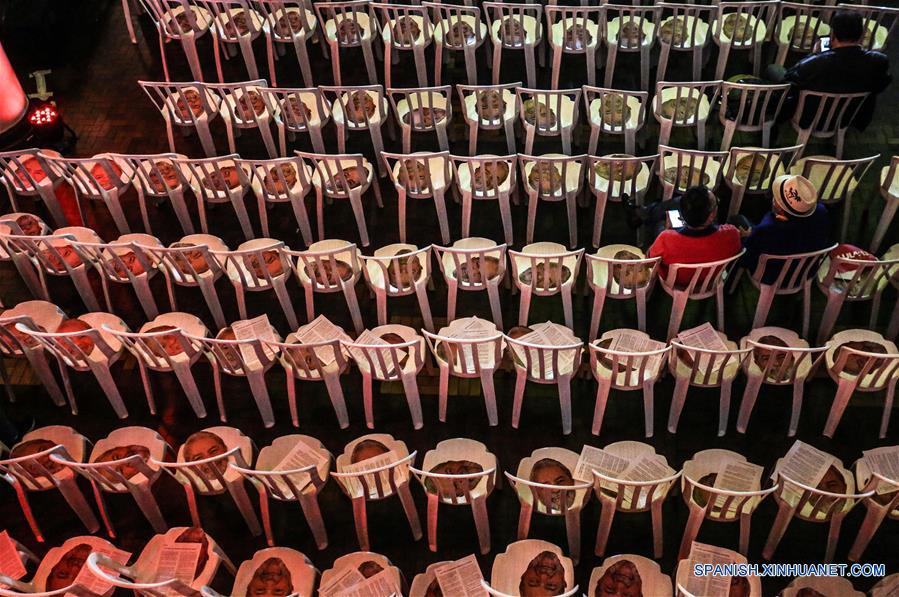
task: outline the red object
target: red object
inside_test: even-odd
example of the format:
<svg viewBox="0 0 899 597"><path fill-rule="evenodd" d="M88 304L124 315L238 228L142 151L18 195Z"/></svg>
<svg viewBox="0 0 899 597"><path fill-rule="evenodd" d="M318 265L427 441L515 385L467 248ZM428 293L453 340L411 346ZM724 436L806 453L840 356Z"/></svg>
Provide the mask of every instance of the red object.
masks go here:
<svg viewBox="0 0 899 597"><path fill-rule="evenodd" d="M19 122L26 112L28 101L12 67L1 45L0 46L0 133L5 132Z"/></svg>
<svg viewBox="0 0 899 597"><path fill-rule="evenodd" d="M877 257L869 252L858 247L850 244L843 243L834 248L829 254L831 259L838 258L868 261L876 261ZM838 268L837 272L848 272L857 269L857 265L850 263L842 263Z"/></svg>
<svg viewBox="0 0 899 597"><path fill-rule="evenodd" d="M718 261L732 257L741 251L741 238L737 228L728 224L724 224L708 234L697 235L670 230L663 231L649 249L648 256L653 257L662 256L662 261L659 267L659 275L663 278L667 276L669 265L677 263L692 264ZM676 281L677 285L688 285L691 276L691 272L680 272Z"/></svg>
<svg viewBox="0 0 899 597"><path fill-rule="evenodd" d="M29 116L29 121L33 126L40 127L55 125L58 119L58 112L55 107L49 104L45 104L34 109Z"/></svg>

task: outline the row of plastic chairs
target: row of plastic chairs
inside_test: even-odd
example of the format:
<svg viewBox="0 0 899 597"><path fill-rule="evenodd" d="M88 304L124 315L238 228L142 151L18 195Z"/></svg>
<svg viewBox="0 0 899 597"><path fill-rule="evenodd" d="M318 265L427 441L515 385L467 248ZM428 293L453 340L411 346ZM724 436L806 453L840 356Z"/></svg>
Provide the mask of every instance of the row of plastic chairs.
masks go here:
<svg viewBox="0 0 899 597"><path fill-rule="evenodd" d="M607 204L629 196L637 205L647 204L655 181L664 200L700 180L715 193L723 184L731 191L728 216L740 213L744 199L765 200L776 177L788 173L802 175L816 187L821 204L842 206L841 241L846 239L855 191L878 155L846 161L820 155L799 159L800 146L766 149L734 146L727 152L708 152L660 146L660 153L646 156L608 155L485 155L472 157L454 156L448 152L401 154L381 152L377 164L388 172L397 194L399 240L405 243L407 203L411 201L433 201L443 244L453 239L447 211L447 194L462 202L461 237L469 237L474 203L497 202L505 243L513 244L512 206L518 204L522 189L527 198L527 244L534 241L538 206L543 202L566 202L570 248L578 246L577 207L587 207L586 192L594 197L592 246L600 246ZM349 200L363 246L368 246L369 236L363 196L371 189L378 206L384 206L375 166L360 154L331 155L298 152L296 157L257 160L243 159L237 154L196 160L177 154L101 154L88 158L65 158L48 150L30 149L0 153L0 178L8 192L13 210L18 213L21 197L35 197L44 203L59 227L67 223L56 195L57 187L64 183L74 187L84 222L85 202L103 201L122 235L132 232L122 206L122 197L131 187L136 191L144 230L151 235L158 216L149 211L153 204L168 201L186 235L196 231L187 203L189 191L196 202L202 234L210 233L207 207L230 202L247 241L255 237L244 197L251 192L256 198L262 236L270 236L269 209L275 205L289 203L304 243L311 246L314 237L305 197L315 190L315 216L319 240L326 238L324 200ZM870 245L875 252L885 236L899 206L899 155L880 171L880 191L886 205Z"/></svg>
<svg viewBox="0 0 899 597"><path fill-rule="evenodd" d="M516 152L515 123L524 131L524 153L531 153L536 137L560 137L564 153L571 154L573 131L579 126L581 102L591 131L588 152L594 153L601 136L623 137L626 152L633 153L638 133L643 133L648 111L659 124L658 145L667 145L673 128L695 130L699 149L705 149L707 126L716 113L723 128L721 150L729 149L734 133L761 133L763 147L770 147L772 132L787 98L788 84L758 84L718 81L658 82L651 104L647 92L588 86L556 91L521 87L520 83L481 86L457 85L462 117L467 126L469 154L476 154L478 131L504 130L509 152ZM270 157L287 156L286 139L308 134L316 151L324 154L323 127L334 122L338 152L344 152L348 132L369 131L376 155L385 148L381 128L386 123L392 139L395 125L401 127L403 152L410 152L413 133L436 133L441 151L449 149L449 125L452 119L453 94L451 85L400 89L373 85L348 87L274 88L262 79L237 83L217 84L138 81L164 118L171 151L175 152L174 127L196 130L207 157L217 154L209 125L220 114L225 125L230 151L235 151L235 137L244 129L258 129ZM811 138L835 138L837 157L842 157L845 134L869 94L841 94L802 90L791 122L802 152ZM278 130L279 147L275 145L271 125Z"/></svg>
<svg viewBox="0 0 899 597"><path fill-rule="evenodd" d="M165 472L183 486L195 528L201 526L196 496L230 494L254 536L264 531L269 545L276 544L270 521L270 501L299 501L319 550L328 547L327 531L318 506L318 495L331 476L352 503L360 549L370 549L365 502L399 497L415 541L423 535L408 483L414 475L428 497L428 543L431 551L438 551L438 506L471 506L481 554L490 552L491 542L486 500L500 484L497 459L482 442L460 438L441 441L425 455L421 468L415 467L416 451L410 453L404 442L385 434L369 434L351 441L336 459L317 439L303 435L282 436L260 451L253 466L255 449L252 440L234 427L212 427L189 436L176 453L155 431L141 427L119 428L90 449L90 442L70 427L52 426L33 431L0 462L0 468L14 488L35 535L43 540L27 501L27 492L57 488L92 533L99 526L75 479L89 479L108 533L115 536L102 496L106 493L131 493L158 534L167 527L151 489ZM728 450L712 449L697 452L676 471L647 443L624 441L606 445L598 455L588 445L581 454L559 447L538 448L520 462L515 473L504 473L521 504L517 539L527 539L533 513L565 520L570 555L576 564L580 556L580 513L594 493L600 502L601 512L595 554L603 557L615 513L653 512L653 557L662 558L662 504L678 481L690 513L678 555L686 558L704 520L741 523L739 550L745 556L749 545L750 518L765 497L772 494L780 510L762 555L770 560L792 517L832 525L824 561L832 561L842 519L858 503L864 503L869 512L849 557L858 560L885 517L898 518L899 481L874 470L865 457L856 461L854 474L837 459L806 444L803 449L832 462L831 469L814 488L782 469L783 457L774 464L770 487L762 481L763 469L748 462L744 456ZM715 480L734 467L753 468L740 491ZM262 527L246 491L246 481L258 491L263 522ZM645 469L639 476L631 468Z"/></svg>
<svg viewBox="0 0 899 597"><path fill-rule="evenodd" d="M206 410L191 368L203 357L212 367L220 419L227 420L220 375L246 378L264 424L269 427L276 423L264 375L278 362L284 368L292 423L299 426L295 381L325 382L339 424L344 429L349 423L340 377L353 361L363 377L363 402L367 427L374 428L373 381L402 382L414 429L424 426L417 379L427 361L426 343L439 369L439 420L446 421L449 377L480 379L490 425L498 425L494 377L497 369L513 369L516 376L511 426L518 428L527 382L558 386L563 434L572 432L571 381L580 375L584 344L569 328L547 322L503 333L499 327L475 317L452 321L435 333L392 323L359 332L356 341L322 315L281 340L275 331L238 339L231 325L214 335L196 316L178 312L162 314L133 332L116 315L94 312L71 321L53 304L33 300L6 311L0 319L0 346L5 357L26 357L58 406L68 401L74 414L77 408L67 369L93 372L119 418L129 415L109 368L127 351L137 359L151 414L157 411L148 371L174 373L197 417L206 417ZM880 434L885 437L899 371L899 355L893 342L870 330L850 330L837 333L827 344L814 348L789 329L765 326L754 330L737 344L716 331L724 348L697 348L676 337L666 345L637 330L613 329L588 345L590 371L598 383L592 432L599 435L610 390L643 391L646 435L653 434L654 388L666 369L676 381L668 419L668 431L675 434L689 387L720 388L719 435L726 434L732 384L741 369L747 377L737 429L744 433L762 385L793 386L794 395L789 434L795 434L801 409L804 383L825 360L828 372L839 387L823 434L832 436L853 393L886 391ZM65 384L65 399L47 363L47 355L54 357Z"/></svg>
<svg viewBox="0 0 899 597"><path fill-rule="evenodd" d="M68 566L67 560L73 559L104 587L125 589L139 595L157 597L160 593L190 596L221 597L209 584L219 584L215 576L222 563L234 578L230 595L250 594L272 586L302 597L312 597L317 586L320 591L333 590L335 582L350 575L359 579L378 578L368 583L383 582L385 597L391 589L394 595L404 594L410 597L427 597L442 589L437 573L449 566L481 576L481 585L488 595L503 597L518 595L523 578L545 577L554 594L564 597L584 594L575 582L574 563L558 546L542 540L526 539L511 543L494 559L489 584L470 556L461 560L436 562L417 574L410 585L400 569L385 556L367 550L339 556L330 568L321 574L308 557L290 548L276 547L259 550L236 569L215 541L200 530L181 527L151 538L132 566L125 566L130 556L102 538L90 536L73 537L53 548L40 560L24 546L11 539L23 565L38 563L32 582L17 581L9 577L2 577L13 589L0 589L0 595L7 597L24 594L46 597L58 595L96 595L77 580L60 589L47 590L49 573L53 568ZM658 562L640 555L630 553L610 556L592 569L588 586L597 591L623 586L657 597L672 597L672 578L662 572ZM163 550L200 533L205 564L190 582L178 579L158 580L158 567ZM828 596L863 597L863 593L855 590L851 581L840 577L796 577L783 592L788 597L812 590ZM695 597L693 557L677 562L673 580L677 597ZM747 564L744 554L716 546L696 544L707 553L710 549L724 562ZM745 596L762 597L760 576L736 578L736 586L745 585ZM874 597L882 597L897 580L894 573L877 582L870 594Z"/></svg>
<svg viewBox="0 0 899 597"><path fill-rule="evenodd" d="M599 50L606 49L605 86L613 85L618 53L640 53L641 89L648 89L652 48L659 42L657 80L664 80L671 52L689 52L693 62L693 78L698 80L710 39L719 47L714 78L724 79L731 51L750 51L755 74L760 74L762 44L773 41L777 48L776 62L783 65L789 52L804 55L813 51L819 38L830 34L829 20L836 9L858 11L864 19L867 34L862 43L866 49L883 50L896 22L899 9L842 4L837 7L770 0L747 2L717 2L711 5L665 2L645 6L602 3L598 6L560 6L526 3L483 2L481 6L428 2L402 4L378 3L365 0L314 3L299 0L139 0L157 27L165 77L169 80L164 41L180 40L195 79L204 80L195 40L211 31L219 82L224 82L221 60L222 48L228 57L241 52L249 78L259 78L252 42L264 36L270 79L278 79L274 61L285 53L285 46L293 45L306 86L314 85L308 52L309 41L319 42L326 59L330 55L334 83L340 86L343 76L340 60L341 49L362 48L369 83L378 83L375 53L381 58L377 37L383 41L384 80L389 88L400 54L412 53L418 84L425 88L430 82L425 52L432 44L435 49L433 68L435 85L441 85L445 52L463 54L468 84L477 84L478 48L492 46L492 61L485 59L495 85L500 82L503 51L523 52L529 86L536 86L538 57L543 67L548 53L552 52L551 75L553 89L558 87L563 55L586 55L588 83L594 85ZM122 0L133 42L128 0Z"/></svg>

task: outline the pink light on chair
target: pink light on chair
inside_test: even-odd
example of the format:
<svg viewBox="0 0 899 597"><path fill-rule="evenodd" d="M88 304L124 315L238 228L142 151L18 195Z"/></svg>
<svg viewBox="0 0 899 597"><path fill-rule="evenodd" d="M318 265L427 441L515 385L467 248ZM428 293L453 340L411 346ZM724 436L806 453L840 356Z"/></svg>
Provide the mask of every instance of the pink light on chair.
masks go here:
<svg viewBox="0 0 899 597"><path fill-rule="evenodd" d="M4 51L0 44L0 134L10 129L24 116L28 103L26 96Z"/></svg>

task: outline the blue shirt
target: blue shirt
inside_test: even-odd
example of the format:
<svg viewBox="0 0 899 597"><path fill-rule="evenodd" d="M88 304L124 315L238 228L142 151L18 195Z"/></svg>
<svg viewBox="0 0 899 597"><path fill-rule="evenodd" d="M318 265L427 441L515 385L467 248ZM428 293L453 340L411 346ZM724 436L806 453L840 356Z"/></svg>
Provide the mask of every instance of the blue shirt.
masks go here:
<svg viewBox="0 0 899 597"><path fill-rule="evenodd" d="M758 225L754 226L749 236L743 240L745 252L737 267L745 267L750 273L754 272L761 254L786 255L805 253L824 249L832 245L830 217L825 206L819 203L813 213L809 217L799 218L790 216L785 220L777 219L773 212L768 212ZM775 282L780 272L781 262L771 262L763 276L763 282L769 284Z"/></svg>

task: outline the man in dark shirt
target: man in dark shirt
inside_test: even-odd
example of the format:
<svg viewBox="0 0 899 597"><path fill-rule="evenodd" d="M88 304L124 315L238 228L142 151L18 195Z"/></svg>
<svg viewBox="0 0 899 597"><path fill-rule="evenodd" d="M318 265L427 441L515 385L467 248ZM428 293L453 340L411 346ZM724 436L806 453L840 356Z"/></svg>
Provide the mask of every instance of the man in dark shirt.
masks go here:
<svg viewBox="0 0 899 597"><path fill-rule="evenodd" d="M888 58L881 52L862 49L861 44L865 30L863 18L858 12L837 10L831 19L830 49L813 53L800 61L781 76L769 69L774 79L792 84L792 90L784 107L783 118L790 118L797 105L799 92L803 90L831 93L871 93L861 107L852 125L862 131L872 120L875 105L874 94L882 92L891 82ZM817 102L807 102L802 115L801 124L806 127L811 121L817 108Z"/></svg>
<svg viewBox="0 0 899 597"><path fill-rule="evenodd" d="M801 254L824 249L831 246L829 215L825 206L817 202L817 194L811 182L799 175L784 175L776 178L772 186L772 209L763 218L759 224L746 231L740 230L745 236L743 243L746 251L736 266L746 268L752 275L762 254L779 255ZM765 284L775 283L781 270L781 262L769 262L762 277Z"/></svg>

